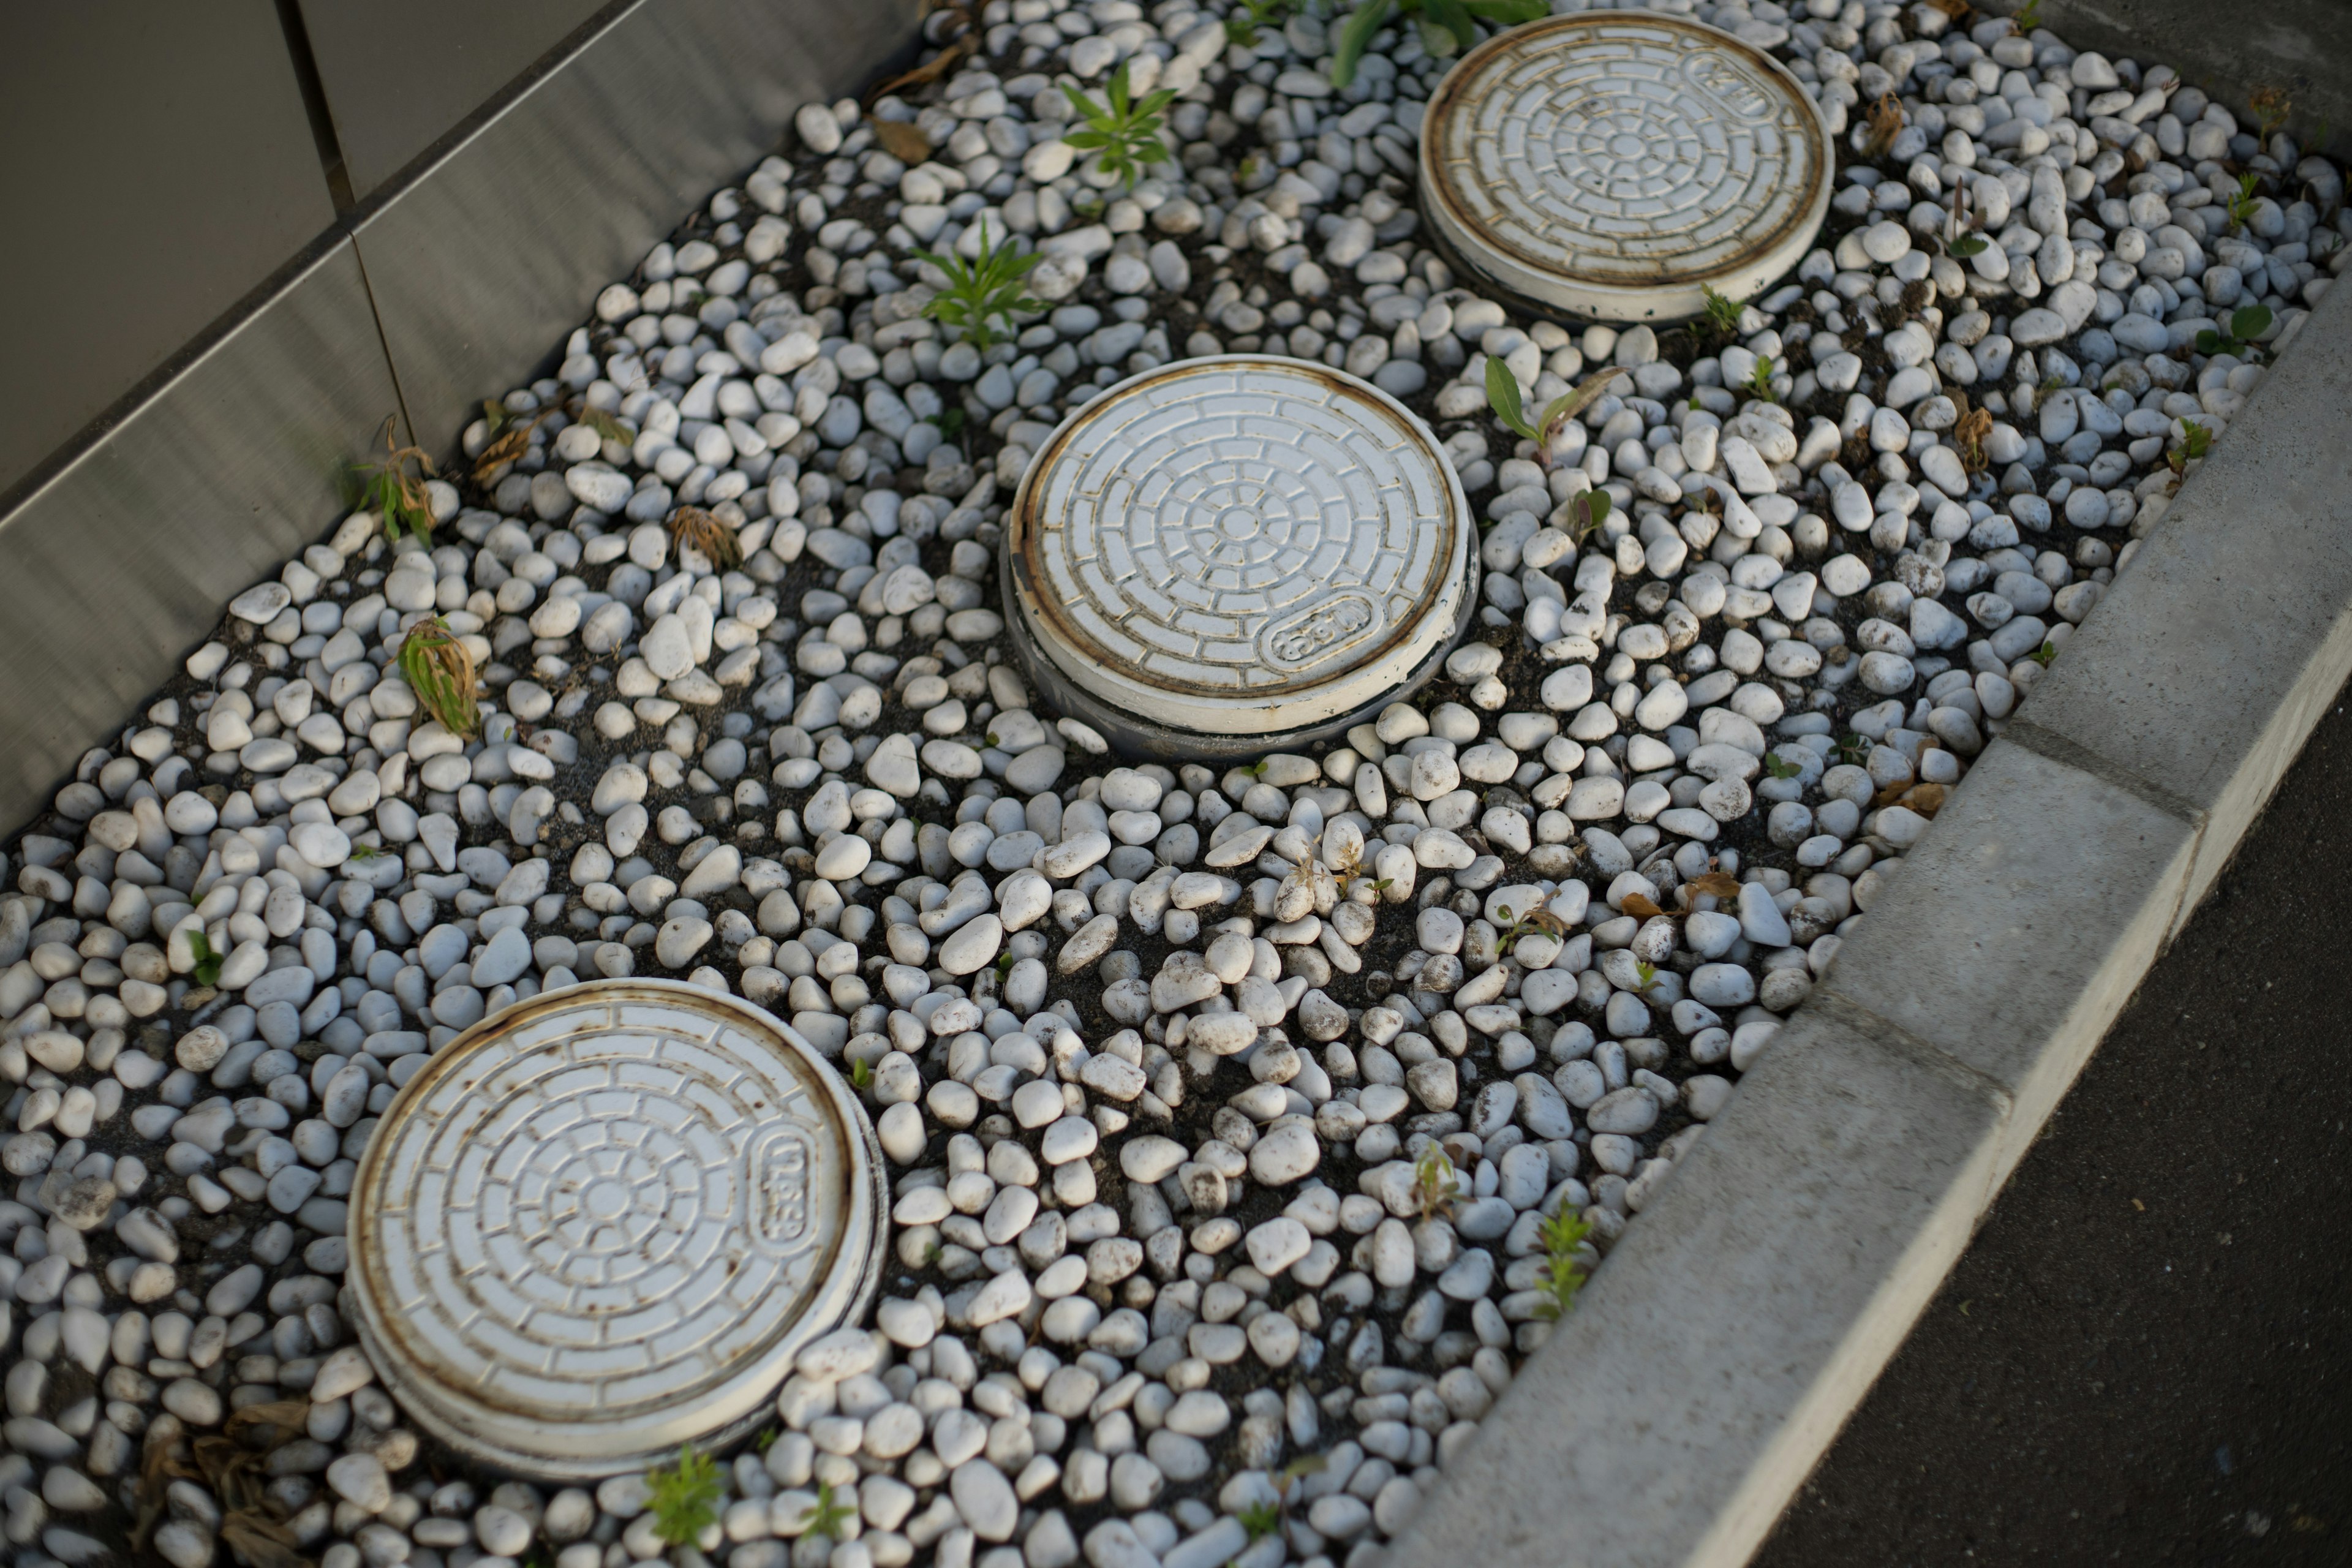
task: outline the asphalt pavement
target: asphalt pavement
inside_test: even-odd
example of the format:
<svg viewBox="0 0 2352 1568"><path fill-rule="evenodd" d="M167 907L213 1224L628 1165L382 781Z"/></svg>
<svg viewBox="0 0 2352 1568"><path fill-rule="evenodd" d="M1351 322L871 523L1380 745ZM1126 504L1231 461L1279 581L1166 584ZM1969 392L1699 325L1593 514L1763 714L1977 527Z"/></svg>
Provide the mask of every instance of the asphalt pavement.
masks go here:
<svg viewBox="0 0 2352 1568"><path fill-rule="evenodd" d="M2352 1564L2352 1032L2345 1009L2352 960L2352 688L2346 689L2179 942L2159 960L1994 1206L1956 1270L1756 1558L1755 1568L1892 1568L1964 1563Z"/></svg>

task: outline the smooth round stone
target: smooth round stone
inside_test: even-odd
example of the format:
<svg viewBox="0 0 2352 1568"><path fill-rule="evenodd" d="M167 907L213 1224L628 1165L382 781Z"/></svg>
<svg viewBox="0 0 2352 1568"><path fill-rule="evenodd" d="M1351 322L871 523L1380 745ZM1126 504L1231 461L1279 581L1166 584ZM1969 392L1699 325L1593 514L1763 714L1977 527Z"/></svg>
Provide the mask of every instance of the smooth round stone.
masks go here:
<svg viewBox="0 0 2352 1568"><path fill-rule="evenodd" d="M1367 718L1427 677L1454 640L1469 609L1475 524L1458 480L1428 426L1385 392L1344 374L1288 359L1237 354L1189 361L1132 377L1073 414L1038 450L1010 512L1003 552L1019 654L1036 684L1101 732L1149 750L1181 742L1192 755L1255 754L1275 737L1319 732Z"/></svg>
<svg viewBox="0 0 2352 1568"><path fill-rule="evenodd" d="M1501 32L1462 58L1430 100L1420 145L1423 206L1438 236L1472 270L1528 300L1603 321L1639 321L1690 317L1705 308L1706 289L1745 300L1795 265L1811 247L1828 208L1834 162L1825 121L1788 70L1762 50L1706 26L1662 16L1601 13L1551 17Z"/></svg>
<svg viewBox="0 0 2352 1568"><path fill-rule="evenodd" d="M415 1424L452 1447L498 1468L555 1481L644 1468L687 1446L720 1448L760 1421L803 1346L863 1313L885 1260L887 1196L880 1148L854 1095L796 1033L750 1005L679 983L622 979L571 987L508 1009L442 1047L407 1083L369 1141L351 1193L349 1284L362 1344Z"/></svg>

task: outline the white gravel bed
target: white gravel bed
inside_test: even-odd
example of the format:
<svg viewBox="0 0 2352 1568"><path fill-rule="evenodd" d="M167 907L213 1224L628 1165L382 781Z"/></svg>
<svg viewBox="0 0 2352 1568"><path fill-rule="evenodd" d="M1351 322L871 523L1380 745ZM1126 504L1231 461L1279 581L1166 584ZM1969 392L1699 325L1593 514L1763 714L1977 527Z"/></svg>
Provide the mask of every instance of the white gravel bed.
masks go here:
<svg viewBox="0 0 2352 1568"><path fill-rule="evenodd" d="M2250 130L2168 71L1893 4L1661 4L1774 50L1821 99L1845 159L1823 245L1719 335L1538 321L1462 289L1421 242L1410 181L1420 109L1444 66L1410 25L1381 35L1347 91L1329 87L1325 25L1298 17L1235 44L1221 0L989 0L975 55L875 106L803 110L795 140L603 294L547 377L504 397L530 445L480 479L434 484L430 548L361 512L233 605L217 640L10 846L0 916L0 1068L10 1079L0 1315L9 1340L0 1489L15 1563L83 1564L137 1545L173 1564L611 1568L667 1554L682 1568L1367 1568L1545 1336L1546 1222L1580 1215L1591 1235L1556 1261L1595 1266L1721 1109L1958 781L2163 513L2200 426L2219 435L2345 259L2341 172ZM858 1079L891 1164L895 1263L872 1317L803 1353L767 1438L720 1461L709 1517L669 1545L642 1476L563 1491L465 1476L406 1428L337 1310L353 1163L398 1087L463 1026L541 989L628 973L677 976L772 1007ZM1009 491L1057 417L1127 374L1230 350L1310 356L1371 380L1431 417L1487 527L1481 624L1431 689L1321 751L1234 769L1117 765L1089 729L1036 708L1003 649L993 551ZM1027 284L1048 310L984 353L921 314L941 276L912 250L977 247L983 228L1044 252ZM1175 162L1129 190L1066 145L1068 79L1097 96L1118 61L1135 88L1169 87ZM484 731L469 740L427 720L392 661L410 626L438 613L485 672ZM1610 364L1631 374L1540 455L1486 412L1490 356L1536 406ZM663 525L689 503L732 529L743 563L723 571ZM875 120L911 123L937 151L911 166L877 144ZM2261 347L2199 348L2253 304L2271 312ZM1591 486L1618 504L1580 547L1570 508ZM1957 212L1989 241L1958 258Z"/></svg>

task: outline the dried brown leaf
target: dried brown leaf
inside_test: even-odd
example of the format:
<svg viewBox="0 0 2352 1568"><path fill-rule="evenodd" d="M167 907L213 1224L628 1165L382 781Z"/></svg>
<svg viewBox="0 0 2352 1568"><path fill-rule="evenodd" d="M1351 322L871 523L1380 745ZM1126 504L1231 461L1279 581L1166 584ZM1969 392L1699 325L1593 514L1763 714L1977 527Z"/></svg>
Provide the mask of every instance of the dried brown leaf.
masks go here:
<svg viewBox="0 0 2352 1568"><path fill-rule="evenodd" d="M929 158L932 149L930 141L918 126L911 122L877 119L870 121L877 143L894 157L908 164L917 164Z"/></svg>
<svg viewBox="0 0 2352 1568"><path fill-rule="evenodd" d="M308 1400L284 1400L248 1405L230 1413L224 1429L230 1437L236 1437L253 1427L265 1426L289 1431L304 1427L311 1406Z"/></svg>
<svg viewBox="0 0 2352 1568"><path fill-rule="evenodd" d="M1865 139L1865 151L1869 156L1877 157L1885 153L1906 123L1906 116L1899 100L1890 89L1874 101L1867 111L1869 132Z"/></svg>
<svg viewBox="0 0 2352 1568"><path fill-rule="evenodd" d="M1622 913L1643 920L1658 917L1668 912L1652 900L1639 893L1629 893L1621 900L1620 909Z"/></svg>
<svg viewBox="0 0 2352 1568"><path fill-rule="evenodd" d="M1719 898L1735 898L1738 895L1740 885L1736 877L1717 870L1685 881L1683 888L1685 895L1693 898L1703 895Z"/></svg>
<svg viewBox="0 0 2352 1568"><path fill-rule="evenodd" d="M667 523L673 541L681 546L692 546L712 564L723 570L741 565L742 552L732 531L717 516L699 507L688 505L677 508Z"/></svg>
<svg viewBox="0 0 2352 1568"><path fill-rule="evenodd" d="M928 61L897 76L886 79L869 89L865 101L869 105L884 96L936 80L947 74L974 46L977 34L968 29Z"/></svg>
<svg viewBox="0 0 2352 1568"><path fill-rule="evenodd" d="M225 1515L220 1530L220 1538L257 1568L306 1568L310 1561L297 1551L297 1539L288 1526L253 1509L240 1509Z"/></svg>
<svg viewBox="0 0 2352 1568"><path fill-rule="evenodd" d="M1947 798L1947 786L1934 783L1921 783L1904 791L1895 803L1928 818L1933 818Z"/></svg>

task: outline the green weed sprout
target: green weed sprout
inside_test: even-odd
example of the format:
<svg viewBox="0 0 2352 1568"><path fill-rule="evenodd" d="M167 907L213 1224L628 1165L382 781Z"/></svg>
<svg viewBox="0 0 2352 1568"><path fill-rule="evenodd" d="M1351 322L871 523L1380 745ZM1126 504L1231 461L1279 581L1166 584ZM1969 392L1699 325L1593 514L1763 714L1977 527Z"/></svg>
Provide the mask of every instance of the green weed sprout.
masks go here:
<svg viewBox="0 0 2352 1568"><path fill-rule="evenodd" d="M1344 89L1352 83L1360 56L1381 27L1399 16L1414 17L1420 28L1424 47L1430 54L1442 58L1475 46L1478 37L1475 23L1482 20L1507 26L1536 20L1549 13L1545 0L1362 0L1343 26L1334 49L1333 85Z"/></svg>
<svg viewBox="0 0 2352 1568"><path fill-rule="evenodd" d="M1565 530L1573 543L1580 548L1589 538L1602 528L1612 508L1612 500L1606 490L1593 489L1579 493L1569 504L1570 517Z"/></svg>
<svg viewBox="0 0 2352 1568"><path fill-rule="evenodd" d="M855 1503L842 1500L839 1491L832 1483L820 1483L817 1501L803 1517L804 1533L822 1535L837 1542L841 1538L842 1528L857 1515L858 1510Z"/></svg>
<svg viewBox="0 0 2352 1568"><path fill-rule="evenodd" d="M420 447L397 445L393 433L397 416L388 416L382 431L387 457L378 462L360 465L362 500L368 508L382 514L389 541L396 542L404 531L429 543L434 522L425 481L436 474L429 456Z"/></svg>
<svg viewBox="0 0 2352 1568"><path fill-rule="evenodd" d="M670 1468L656 1467L646 1473L656 1535L661 1541L675 1546L689 1545L719 1521L719 1503L724 1492L719 1468L711 1457L682 1447L677 1463Z"/></svg>
<svg viewBox="0 0 2352 1568"><path fill-rule="evenodd" d="M213 951L203 931L191 931L188 939L190 950L195 959L192 974L200 986L210 987L217 982L224 957Z"/></svg>
<svg viewBox="0 0 2352 1568"><path fill-rule="evenodd" d="M1771 386L1772 378L1779 366L1771 355L1759 355L1745 388L1756 400L1770 403L1778 402Z"/></svg>
<svg viewBox="0 0 2352 1568"><path fill-rule="evenodd" d="M1544 1222L1538 1232L1546 1255L1537 1288L1544 1294L1534 1310L1538 1321L1556 1321L1572 1310L1577 1293L1587 1277L1575 1251L1590 1233L1590 1224L1563 1204L1560 1209Z"/></svg>
<svg viewBox="0 0 2352 1568"><path fill-rule="evenodd" d="M1025 295L1023 286L1027 273L1042 259L1037 254L1018 255L1013 238L992 247L984 219L980 227L980 257L969 261L957 253L916 252L917 258L939 268L948 278L948 286L924 303L922 314L956 331L976 348L985 350L997 341L999 320L1005 335L1011 335L1014 316L1044 310L1046 302Z"/></svg>
<svg viewBox="0 0 2352 1568"><path fill-rule="evenodd" d="M2204 458L2210 449L2212 437L2210 429L2200 422L2190 420L2183 422L2182 440L2167 453L2167 463L2176 476L2184 476L2187 466Z"/></svg>
<svg viewBox="0 0 2352 1568"><path fill-rule="evenodd" d="M1717 336L1727 338L1736 335L1743 310L1741 303L1723 295L1710 286L1704 286L1704 314L1710 327Z"/></svg>
<svg viewBox="0 0 2352 1568"><path fill-rule="evenodd" d="M1461 1189L1453 1163L1440 1146L1433 1142L1415 1165L1413 1199L1423 1219L1449 1214Z"/></svg>
<svg viewBox="0 0 2352 1568"><path fill-rule="evenodd" d="M1288 7L1288 0L1239 0L1237 9L1223 21L1228 42L1243 46L1255 45L1261 28L1278 25Z"/></svg>
<svg viewBox="0 0 2352 1568"><path fill-rule="evenodd" d="M2252 219L2260 199L2257 191L2261 175L2256 172L2249 171L2239 177L2237 190L2227 199L2228 226L2231 233L2241 232Z"/></svg>
<svg viewBox="0 0 2352 1568"><path fill-rule="evenodd" d="M1602 396L1610 384L1630 373L1613 366L1587 378L1546 406L1539 420L1531 421L1526 416L1517 378L1500 357L1488 357L1485 378L1490 405L1503 426L1536 445L1538 462L1549 468L1551 446L1569 421Z"/></svg>
<svg viewBox="0 0 2352 1568"><path fill-rule="evenodd" d="M1244 1507L1235 1516L1245 1531L1246 1538L1253 1542L1274 1534L1281 1527L1281 1507L1277 1501L1262 1500Z"/></svg>
<svg viewBox="0 0 2352 1568"><path fill-rule="evenodd" d="M1108 103L1098 103L1066 82L1063 89L1075 112L1085 123L1086 129L1066 134L1063 141L1083 152L1097 152L1097 170L1119 178L1130 192L1149 167L1170 161L1171 153L1160 135L1163 110L1177 96L1172 89L1159 89L1136 100L1130 98L1127 63L1122 61L1107 84Z"/></svg>
<svg viewBox="0 0 2352 1568"><path fill-rule="evenodd" d="M2268 307L2256 304L2241 307L2231 315L2226 332L2205 328L2197 334L2196 346L2199 352L2210 355L2226 353L2242 356L2254 346L2254 341L2271 327L2274 316Z"/></svg>
<svg viewBox="0 0 2352 1568"><path fill-rule="evenodd" d="M1801 764L1784 758L1777 752L1767 752L1763 764L1769 775L1774 779L1784 780L1797 777L1803 772Z"/></svg>
<svg viewBox="0 0 2352 1568"><path fill-rule="evenodd" d="M401 674L425 710L454 735L467 736L480 729L478 679L471 653L441 616L436 616L411 626L400 647L396 660Z"/></svg>

